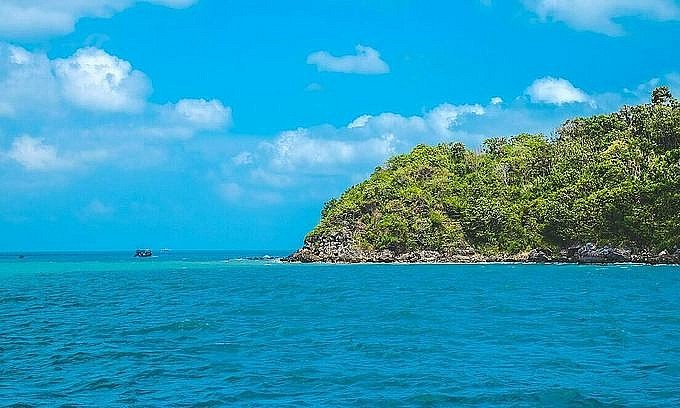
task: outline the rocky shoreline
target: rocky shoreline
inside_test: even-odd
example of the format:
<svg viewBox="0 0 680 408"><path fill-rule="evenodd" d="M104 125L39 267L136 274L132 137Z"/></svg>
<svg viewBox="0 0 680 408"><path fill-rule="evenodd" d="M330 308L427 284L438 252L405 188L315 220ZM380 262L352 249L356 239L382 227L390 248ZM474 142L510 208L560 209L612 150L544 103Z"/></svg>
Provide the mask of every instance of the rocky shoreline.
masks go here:
<svg viewBox="0 0 680 408"><path fill-rule="evenodd" d="M427 250L399 253L388 250L376 251L366 251L354 245L348 233L336 233L328 236L318 237L310 237L305 240L304 246L294 253L282 259L283 262L315 263L474 263L497 262L540 263L608 264L616 263L665 264L680 264L680 248L658 253L643 249L634 250L607 246L599 246L593 243L577 245L562 249L556 253L546 249L534 249L528 252L509 255L484 255L471 248L463 248L445 253Z"/></svg>

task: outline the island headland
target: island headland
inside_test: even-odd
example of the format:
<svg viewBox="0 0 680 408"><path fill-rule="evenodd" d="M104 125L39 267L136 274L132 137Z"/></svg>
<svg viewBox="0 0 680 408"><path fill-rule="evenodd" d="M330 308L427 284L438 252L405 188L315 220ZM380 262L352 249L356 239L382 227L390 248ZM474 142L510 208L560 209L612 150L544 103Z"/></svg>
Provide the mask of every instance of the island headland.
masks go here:
<svg viewBox="0 0 680 408"><path fill-rule="evenodd" d="M319 224L306 236L303 247L283 260L289 262L331 262L335 263L388 262L414 263L531 262L611 263L628 262L659 264L680 264L680 103L665 86L654 90L650 103L624 107L613 113L569 120L557 129L553 137L537 134L520 134L510 138L490 138L479 151L471 151L459 142L432 146L418 145L409 153L391 158L365 181L350 188L338 198L325 203Z"/></svg>

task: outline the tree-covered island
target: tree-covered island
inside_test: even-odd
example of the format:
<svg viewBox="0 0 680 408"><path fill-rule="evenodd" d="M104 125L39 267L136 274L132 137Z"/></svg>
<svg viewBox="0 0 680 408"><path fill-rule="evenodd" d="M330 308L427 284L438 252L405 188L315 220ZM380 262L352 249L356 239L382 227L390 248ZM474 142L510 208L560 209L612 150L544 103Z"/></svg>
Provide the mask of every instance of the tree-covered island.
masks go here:
<svg viewBox="0 0 680 408"><path fill-rule="evenodd" d="M487 261L680 263L680 102L672 96L667 87L654 89L651 103L625 107L614 113L570 120L563 124L552 140L541 134L520 134L511 138L486 139L480 152L472 152L459 143L416 146L412 152L391 158L366 180L325 204L320 222L307 236L303 247L286 260L306 262L478 262Z"/></svg>

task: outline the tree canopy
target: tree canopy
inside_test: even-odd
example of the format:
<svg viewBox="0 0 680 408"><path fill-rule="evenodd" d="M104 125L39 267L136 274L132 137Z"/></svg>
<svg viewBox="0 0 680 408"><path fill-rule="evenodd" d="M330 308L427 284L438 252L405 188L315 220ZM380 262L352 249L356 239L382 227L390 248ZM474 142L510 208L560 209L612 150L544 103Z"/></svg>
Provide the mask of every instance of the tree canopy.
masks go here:
<svg viewBox="0 0 680 408"><path fill-rule="evenodd" d="M397 253L421 250L446 252L463 247L472 247L483 253L516 253L534 248L555 249L586 242L622 247L658 250L676 248L680 243L680 105L667 88L657 88L652 94L652 103L625 107L614 113L570 120L563 124L552 139L540 134L520 134L510 138L495 138L484 141L482 152L473 152L458 142L434 146L418 145L410 153L391 158L365 181L347 190L342 196L327 203L318 226L309 233L310 237L346 230L350 230L355 244L366 250L391 250Z"/></svg>

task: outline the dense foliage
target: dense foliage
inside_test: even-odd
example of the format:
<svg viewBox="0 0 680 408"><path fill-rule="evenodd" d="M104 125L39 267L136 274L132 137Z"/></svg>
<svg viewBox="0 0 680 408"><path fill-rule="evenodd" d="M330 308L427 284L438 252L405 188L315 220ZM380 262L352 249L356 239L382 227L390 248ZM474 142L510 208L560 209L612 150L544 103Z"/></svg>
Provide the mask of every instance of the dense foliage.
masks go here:
<svg viewBox="0 0 680 408"><path fill-rule="evenodd" d="M418 145L411 153L394 157L362 183L351 188L340 197L327 203L322 213L322 220L309 236L321 235L341 230L350 231L356 244L367 250L389 249L399 253L417 250L433 250L444 252L470 246L484 253L516 253L533 248L562 248L576 243L593 242L621 247L660 250L680 246L680 102L672 97L666 88L657 88L652 96L652 103L624 108L615 113L567 121L551 140L540 134L521 134L508 139L498 138L486 140L480 153L468 150L460 143L432 146Z"/></svg>

